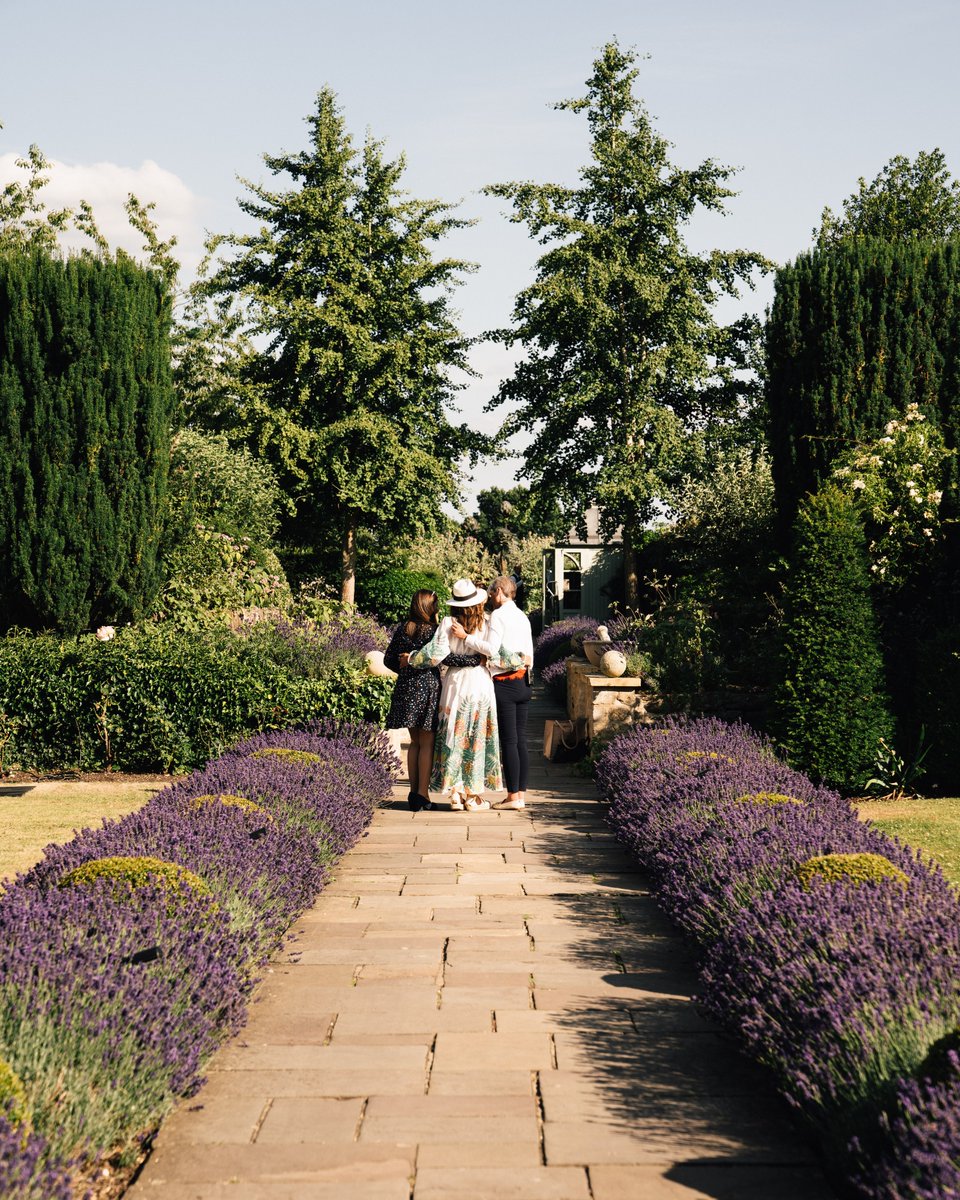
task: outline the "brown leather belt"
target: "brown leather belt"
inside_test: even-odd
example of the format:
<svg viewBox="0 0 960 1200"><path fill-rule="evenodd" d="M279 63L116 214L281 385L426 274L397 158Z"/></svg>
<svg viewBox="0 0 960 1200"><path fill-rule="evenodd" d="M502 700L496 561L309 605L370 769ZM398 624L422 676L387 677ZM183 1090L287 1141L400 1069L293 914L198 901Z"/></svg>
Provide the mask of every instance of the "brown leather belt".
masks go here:
<svg viewBox="0 0 960 1200"><path fill-rule="evenodd" d="M495 682L506 682L525 678L527 672L527 668L522 668L509 673L500 674L492 676Z"/></svg>

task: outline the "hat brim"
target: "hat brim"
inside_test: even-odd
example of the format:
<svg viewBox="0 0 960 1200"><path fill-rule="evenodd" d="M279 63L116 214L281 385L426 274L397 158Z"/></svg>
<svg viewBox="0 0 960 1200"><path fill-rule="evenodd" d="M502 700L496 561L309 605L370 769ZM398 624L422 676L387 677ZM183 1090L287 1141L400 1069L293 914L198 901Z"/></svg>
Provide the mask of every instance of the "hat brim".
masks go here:
<svg viewBox="0 0 960 1200"><path fill-rule="evenodd" d="M485 603L488 597L488 592L484 589L478 588L474 594L468 599L461 600L451 597L447 602L449 607L473 607L477 605Z"/></svg>

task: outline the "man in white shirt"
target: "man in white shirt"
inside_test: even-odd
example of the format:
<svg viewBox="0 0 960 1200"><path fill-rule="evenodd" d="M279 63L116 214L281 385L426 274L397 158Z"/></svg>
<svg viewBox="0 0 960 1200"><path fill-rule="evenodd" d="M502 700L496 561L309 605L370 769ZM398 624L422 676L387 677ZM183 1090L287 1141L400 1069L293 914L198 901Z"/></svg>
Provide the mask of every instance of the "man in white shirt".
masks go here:
<svg viewBox="0 0 960 1200"><path fill-rule="evenodd" d="M466 638L468 648L488 656L487 667L493 676L503 773L508 793L506 799L493 806L499 809L524 809L529 765L526 738L527 718L532 691L529 680L529 670L533 661L533 641L529 618L515 605L516 583L508 576L498 576L490 586L490 598L494 607L486 635L471 635ZM509 652L522 655L525 666L515 671L501 665L496 656L501 647Z"/></svg>

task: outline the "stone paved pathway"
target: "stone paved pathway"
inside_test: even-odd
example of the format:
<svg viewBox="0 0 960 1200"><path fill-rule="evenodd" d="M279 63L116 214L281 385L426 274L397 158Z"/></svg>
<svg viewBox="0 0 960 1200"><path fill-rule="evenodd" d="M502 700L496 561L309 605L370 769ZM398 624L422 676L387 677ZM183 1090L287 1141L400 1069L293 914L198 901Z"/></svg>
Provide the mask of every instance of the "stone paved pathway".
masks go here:
<svg viewBox="0 0 960 1200"><path fill-rule="evenodd" d="M142 1200L542 1200L825 1200L831 1196L812 1154L761 1076L698 1016L689 998L696 979L683 944L658 912L638 872L608 833L591 783L543 760L536 741L528 808L522 813L409 813L403 788L378 814L367 837L343 859L335 880L295 927L296 937L267 973L243 1034L213 1058L206 1087L165 1122L152 1157L128 1196ZM545 705L537 702L530 724L541 731Z"/></svg>

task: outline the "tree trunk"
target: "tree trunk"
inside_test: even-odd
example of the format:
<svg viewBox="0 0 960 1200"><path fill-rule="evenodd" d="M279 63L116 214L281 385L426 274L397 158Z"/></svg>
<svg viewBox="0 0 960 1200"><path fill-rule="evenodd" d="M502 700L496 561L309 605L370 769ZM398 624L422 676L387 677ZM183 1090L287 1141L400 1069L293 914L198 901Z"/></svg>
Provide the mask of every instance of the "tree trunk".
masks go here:
<svg viewBox="0 0 960 1200"><path fill-rule="evenodd" d="M638 558L631 528L625 521L623 529L623 554L625 603L626 609L635 610L639 607L640 596L638 566Z"/></svg>
<svg viewBox="0 0 960 1200"><path fill-rule="evenodd" d="M355 604L356 539L357 519L355 511L351 510L347 514L342 543L342 582L341 599L344 604Z"/></svg>

